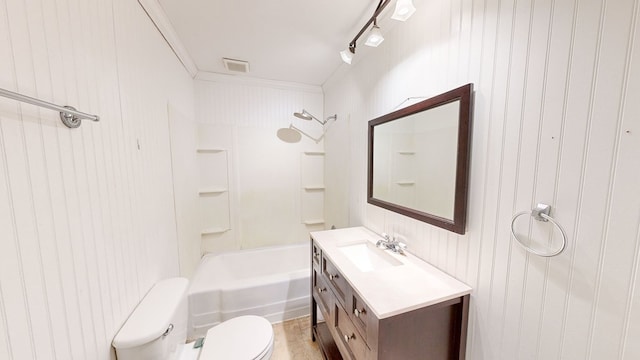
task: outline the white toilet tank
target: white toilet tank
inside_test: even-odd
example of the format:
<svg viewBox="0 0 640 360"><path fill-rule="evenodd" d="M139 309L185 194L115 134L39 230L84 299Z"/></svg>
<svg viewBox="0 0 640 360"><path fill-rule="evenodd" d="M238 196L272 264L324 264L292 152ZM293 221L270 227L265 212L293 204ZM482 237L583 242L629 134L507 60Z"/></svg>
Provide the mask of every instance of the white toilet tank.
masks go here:
<svg viewBox="0 0 640 360"><path fill-rule="evenodd" d="M151 288L126 321L115 337L112 343L116 351L118 360L174 360L179 356L181 347L186 341L188 308L187 297L188 280L184 278L172 278L158 282Z"/></svg>

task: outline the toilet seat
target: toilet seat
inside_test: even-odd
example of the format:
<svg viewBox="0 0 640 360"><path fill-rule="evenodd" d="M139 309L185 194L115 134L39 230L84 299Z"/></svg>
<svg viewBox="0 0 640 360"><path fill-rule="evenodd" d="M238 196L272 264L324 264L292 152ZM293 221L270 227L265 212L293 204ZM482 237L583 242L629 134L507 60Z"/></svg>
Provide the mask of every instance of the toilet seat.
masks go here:
<svg viewBox="0 0 640 360"><path fill-rule="evenodd" d="M267 320L259 316L247 315L234 318L226 321L210 329L207 333L200 355L199 360L206 360L225 359L232 360L255 360L267 358L270 356L273 349L274 338L272 324Z"/></svg>

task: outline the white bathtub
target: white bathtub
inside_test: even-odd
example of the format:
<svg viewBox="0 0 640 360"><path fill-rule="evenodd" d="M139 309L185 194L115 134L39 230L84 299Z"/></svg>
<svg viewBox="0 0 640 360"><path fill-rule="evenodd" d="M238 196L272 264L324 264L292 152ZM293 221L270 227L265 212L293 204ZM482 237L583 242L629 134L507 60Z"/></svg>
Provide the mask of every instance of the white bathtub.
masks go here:
<svg viewBox="0 0 640 360"><path fill-rule="evenodd" d="M310 257L309 243L238 251L220 254L207 254L201 260L190 284L189 295L189 340L204 336L209 328L223 321L242 315L250 314L262 316L275 323L309 314L310 300Z"/></svg>

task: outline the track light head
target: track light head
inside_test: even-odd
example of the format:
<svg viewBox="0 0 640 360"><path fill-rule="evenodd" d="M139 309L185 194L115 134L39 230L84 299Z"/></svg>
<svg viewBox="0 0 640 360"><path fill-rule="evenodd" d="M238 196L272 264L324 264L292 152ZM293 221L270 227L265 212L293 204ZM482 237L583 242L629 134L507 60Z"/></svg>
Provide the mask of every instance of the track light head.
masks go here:
<svg viewBox="0 0 640 360"><path fill-rule="evenodd" d="M412 0L397 0L395 9L393 14L390 19L401 21L405 21L417 10L413 5Z"/></svg>
<svg viewBox="0 0 640 360"><path fill-rule="evenodd" d="M346 63L350 65L352 62L353 57L355 54L355 50L356 46L355 42L351 42L348 46L348 48L340 52L341 59Z"/></svg>
<svg viewBox="0 0 640 360"><path fill-rule="evenodd" d="M347 50L342 50L340 53L341 58L345 63L350 65L352 62L353 56L354 54L349 50L351 49L345 49Z"/></svg>
<svg viewBox="0 0 640 360"><path fill-rule="evenodd" d="M365 45L372 47L376 47L380 45L384 40L384 38L380 29L374 21L374 24L369 33L369 35L365 43Z"/></svg>

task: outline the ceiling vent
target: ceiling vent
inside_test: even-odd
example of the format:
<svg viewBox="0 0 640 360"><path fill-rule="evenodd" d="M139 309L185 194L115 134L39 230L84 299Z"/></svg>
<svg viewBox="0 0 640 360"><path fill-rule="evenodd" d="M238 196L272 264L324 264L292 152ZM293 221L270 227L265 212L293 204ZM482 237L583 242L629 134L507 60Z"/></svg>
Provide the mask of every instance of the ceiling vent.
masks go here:
<svg viewBox="0 0 640 360"><path fill-rule="evenodd" d="M226 70L234 72L244 73L248 73L249 71L249 62L240 60L225 58L223 58L223 62L225 66Z"/></svg>

